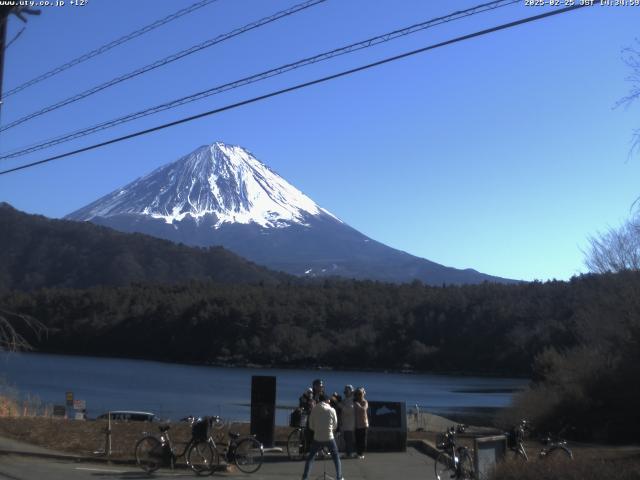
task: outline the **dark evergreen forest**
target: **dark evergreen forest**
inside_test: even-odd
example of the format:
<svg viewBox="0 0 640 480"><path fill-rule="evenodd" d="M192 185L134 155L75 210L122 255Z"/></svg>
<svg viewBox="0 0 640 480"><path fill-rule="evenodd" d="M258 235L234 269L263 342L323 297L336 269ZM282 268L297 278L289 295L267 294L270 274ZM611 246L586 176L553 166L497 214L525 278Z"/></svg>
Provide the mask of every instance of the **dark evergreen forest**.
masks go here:
<svg viewBox="0 0 640 480"><path fill-rule="evenodd" d="M595 278L585 278L569 283L534 283L508 286L493 284L459 287L429 287L418 283L398 285L369 282L326 280L318 284L230 285L202 282L168 286L139 284L126 287L97 287L83 290L65 289L44 289L29 293L13 291L0 299L6 309L35 317L48 325L49 335L36 346L43 350L68 353L117 355L199 363L299 366L326 366L338 368L414 370L519 375L530 375L533 357L549 346L565 349L577 344L576 326L594 295Z"/></svg>

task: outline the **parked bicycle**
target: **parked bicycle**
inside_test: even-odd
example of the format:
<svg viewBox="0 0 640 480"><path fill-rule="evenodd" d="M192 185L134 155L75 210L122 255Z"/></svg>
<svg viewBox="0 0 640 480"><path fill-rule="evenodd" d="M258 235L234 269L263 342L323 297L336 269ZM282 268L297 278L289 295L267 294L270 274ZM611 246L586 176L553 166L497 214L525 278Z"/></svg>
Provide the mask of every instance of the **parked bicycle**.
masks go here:
<svg viewBox="0 0 640 480"><path fill-rule="evenodd" d="M467 446L456 446L456 435L465 431L466 426L460 424L455 427L451 427L444 433L440 437L437 442L438 449L445 450L437 456L435 464L435 472L437 480L453 479L471 479L475 478L475 473L472 456Z"/></svg>
<svg viewBox="0 0 640 480"><path fill-rule="evenodd" d="M513 451L516 457L528 461L529 459L525 446L525 439L532 429L530 423L524 418L520 423L509 432L507 434L509 448ZM543 445L538 453L538 458L552 458L557 456L561 456L569 459L573 459L573 454L571 450L567 445L566 440L562 439L557 436L553 436L548 434L540 440Z"/></svg>
<svg viewBox="0 0 640 480"><path fill-rule="evenodd" d="M307 436L307 428L304 426L300 426L292 430L287 439L287 454L290 460L300 460L304 458L310 447Z"/></svg>
<svg viewBox="0 0 640 480"><path fill-rule="evenodd" d="M289 435L287 441L287 454L289 459L294 461L305 459L307 454L310 450L312 438L307 427L296 427ZM316 459L332 456L326 448L319 451L316 455ZM341 448L342 436L342 432L338 431L334 433L334 438L339 448Z"/></svg>
<svg viewBox="0 0 640 480"><path fill-rule="evenodd" d="M220 429L215 427L223 423L219 416L205 418L205 433L208 428L209 434L200 435L199 439L187 453L187 461L204 468L196 473L205 474L212 473L220 462L221 455L227 464L235 464L238 469L245 473L254 473L263 465L264 449L262 443L256 439L255 435L242 436L238 433L228 432L229 443L219 447L214 438Z"/></svg>
<svg viewBox="0 0 640 480"><path fill-rule="evenodd" d="M184 457L187 464L195 473L200 474L210 471L213 459L212 455L207 457L200 454L200 452L194 452L194 447L200 442L200 438L193 433L197 422L193 422L191 439L185 445L183 450L179 452L176 448L169 433L170 425L163 425L159 426L160 438L145 432L143 437L136 443L135 450L135 455L136 463L144 470L150 474L162 466L169 466L173 469L178 458Z"/></svg>

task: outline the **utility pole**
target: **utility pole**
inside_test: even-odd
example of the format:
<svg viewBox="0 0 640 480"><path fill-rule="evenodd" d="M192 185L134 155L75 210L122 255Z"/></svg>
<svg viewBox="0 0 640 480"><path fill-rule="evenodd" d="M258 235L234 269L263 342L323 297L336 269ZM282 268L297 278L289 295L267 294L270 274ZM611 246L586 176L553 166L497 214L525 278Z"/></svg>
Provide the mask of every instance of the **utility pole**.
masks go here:
<svg viewBox="0 0 640 480"><path fill-rule="evenodd" d="M0 17L0 108L1 110L2 102L1 98L3 90L2 88L3 82L4 60L4 54L6 42L7 28L8 21L8 17L14 7L12 6L0 6Z"/></svg>
<svg viewBox="0 0 640 480"><path fill-rule="evenodd" d="M41 11L24 7L12 6L8 6L0 6L0 114L3 101L1 99L3 92L4 62L6 43L7 28L9 15L12 13L18 17L22 21L26 23L27 19L23 14L34 15L40 15Z"/></svg>

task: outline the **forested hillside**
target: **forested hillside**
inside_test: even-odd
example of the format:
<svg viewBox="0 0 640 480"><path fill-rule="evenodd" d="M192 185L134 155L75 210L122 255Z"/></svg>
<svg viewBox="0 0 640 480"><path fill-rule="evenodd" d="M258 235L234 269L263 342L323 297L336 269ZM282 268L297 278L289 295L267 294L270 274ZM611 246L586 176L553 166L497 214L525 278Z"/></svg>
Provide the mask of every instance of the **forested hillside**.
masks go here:
<svg viewBox="0 0 640 480"><path fill-rule="evenodd" d="M34 316L50 326L49 337L37 346L49 351L143 357L190 362L277 365L323 365L342 368L408 369L473 373L531 374L535 356L549 348L564 351L584 343L616 343L628 333L629 321L625 316L634 298L628 289L640 289L640 275L636 274L577 277L571 281L509 285L488 284L458 287L429 287L418 283L399 285L365 282L328 280L316 285L228 285L200 282L177 286L135 285L117 288L100 287L84 290L48 289L30 293L13 292L5 295L2 302L6 309Z"/></svg>
<svg viewBox="0 0 640 480"><path fill-rule="evenodd" d="M45 287L63 287L82 288L99 285L127 285L132 282L166 283L183 282L192 279L207 279L219 282L244 283L261 282L276 283L287 277L258 266L220 247L205 248L192 248L140 234L125 234L84 222L53 220L20 212L5 203L0 204L0 288L30 290Z"/></svg>

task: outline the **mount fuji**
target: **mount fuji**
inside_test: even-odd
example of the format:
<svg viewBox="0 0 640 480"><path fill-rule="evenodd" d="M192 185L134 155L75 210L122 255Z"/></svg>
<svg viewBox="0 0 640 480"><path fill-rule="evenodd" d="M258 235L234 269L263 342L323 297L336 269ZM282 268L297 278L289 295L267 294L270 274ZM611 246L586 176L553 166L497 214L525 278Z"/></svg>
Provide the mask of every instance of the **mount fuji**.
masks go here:
<svg viewBox="0 0 640 480"><path fill-rule="evenodd" d="M250 260L274 269L301 276L338 276L396 282L419 280L429 284L463 284L487 281L504 282L508 280L483 274L471 269L461 270L444 266L389 247L365 236L319 205L241 147L218 142L202 147L172 163L165 165L119 189L68 215L65 219L91 222L126 232L138 232L194 246L220 245Z"/></svg>

